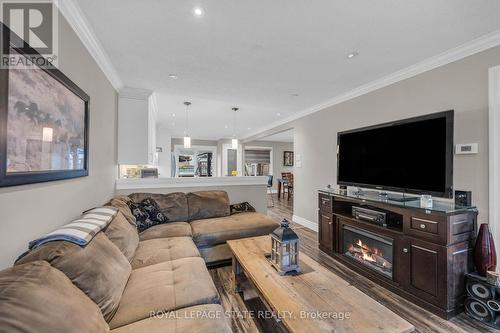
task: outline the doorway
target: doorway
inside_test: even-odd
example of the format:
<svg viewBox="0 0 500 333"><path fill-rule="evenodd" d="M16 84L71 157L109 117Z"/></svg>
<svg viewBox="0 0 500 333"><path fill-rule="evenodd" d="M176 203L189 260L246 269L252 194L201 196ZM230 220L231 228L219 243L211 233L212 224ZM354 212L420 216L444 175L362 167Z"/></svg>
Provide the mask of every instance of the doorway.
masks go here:
<svg viewBox="0 0 500 333"><path fill-rule="evenodd" d="M242 146L238 144L238 149L233 149L232 144L228 143L224 143L222 146L222 176L238 176L242 175Z"/></svg>

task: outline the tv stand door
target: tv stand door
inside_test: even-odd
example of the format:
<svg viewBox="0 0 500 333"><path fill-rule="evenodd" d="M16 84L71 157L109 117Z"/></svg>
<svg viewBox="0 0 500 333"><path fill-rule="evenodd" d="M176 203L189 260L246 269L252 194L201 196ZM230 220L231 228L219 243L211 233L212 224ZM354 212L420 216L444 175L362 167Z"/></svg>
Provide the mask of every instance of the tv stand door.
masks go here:
<svg viewBox="0 0 500 333"><path fill-rule="evenodd" d="M323 212L320 209L318 218L319 224L319 244L321 249L326 252L333 252L335 248L334 244L334 240L336 236L336 226L337 224L334 217L332 214Z"/></svg>
<svg viewBox="0 0 500 333"><path fill-rule="evenodd" d="M409 237L403 237L401 259L402 267L401 271L402 285L404 289L410 292L414 295L439 306L446 305L447 257L446 247L441 246Z"/></svg>

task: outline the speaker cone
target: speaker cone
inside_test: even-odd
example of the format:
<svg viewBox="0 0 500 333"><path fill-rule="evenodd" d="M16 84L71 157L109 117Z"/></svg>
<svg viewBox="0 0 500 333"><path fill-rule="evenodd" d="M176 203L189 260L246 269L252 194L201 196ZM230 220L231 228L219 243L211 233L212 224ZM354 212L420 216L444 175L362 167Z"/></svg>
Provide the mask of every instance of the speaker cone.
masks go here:
<svg viewBox="0 0 500 333"><path fill-rule="evenodd" d="M466 288L469 295L475 298L478 298L482 300L488 300L492 298L491 295L490 287L480 283L476 282L470 282L472 283L468 283Z"/></svg>
<svg viewBox="0 0 500 333"><path fill-rule="evenodd" d="M493 315L487 305L479 300L471 298L467 298L465 302L465 304L466 312L471 316L480 321L487 322L485 323L490 323L493 319Z"/></svg>
<svg viewBox="0 0 500 333"><path fill-rule="evenodd" d="M500 311L500 302L499 304L498 300L488 300L487 303L488 307L493 311L498 312L496 311Z"/></svg>

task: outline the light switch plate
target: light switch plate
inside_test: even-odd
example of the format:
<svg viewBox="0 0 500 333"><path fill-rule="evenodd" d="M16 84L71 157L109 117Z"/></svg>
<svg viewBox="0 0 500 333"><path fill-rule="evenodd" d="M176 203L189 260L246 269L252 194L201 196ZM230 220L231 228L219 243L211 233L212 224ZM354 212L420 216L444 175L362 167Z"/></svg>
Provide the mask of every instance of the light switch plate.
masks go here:
<svg viewBox="0 0 500 333"><path fill-rule="evenodd" d="M300 168L302 167L301 158L301 154L295 154L295 167Z"/></svg>
<svg viewBox="0 0 500 333"><path fill-rule="evenodd" d="M468 154L477 154L478 152L478 143L469 143L467 144L457 144L455 147L455 154L459 155Z"/></svg>

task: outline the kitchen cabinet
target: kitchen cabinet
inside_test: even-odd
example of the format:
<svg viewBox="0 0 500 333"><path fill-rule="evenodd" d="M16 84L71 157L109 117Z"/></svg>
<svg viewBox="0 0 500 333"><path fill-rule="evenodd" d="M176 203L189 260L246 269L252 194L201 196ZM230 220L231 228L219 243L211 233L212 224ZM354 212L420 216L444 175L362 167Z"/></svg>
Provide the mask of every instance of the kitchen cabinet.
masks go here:
<svg viewBox="0 0 500 333"><path fill-rule="evenodd" d="M119 92L118 113L118 163L121 165L144 165L157 166L156 151L156 131L157 109L156 96L152 91L132 88L124 88Z"/></svg>

